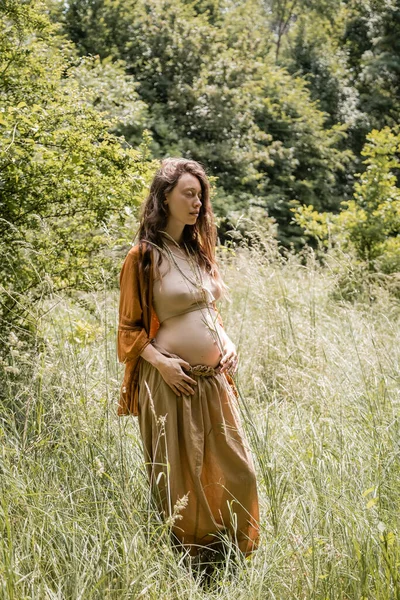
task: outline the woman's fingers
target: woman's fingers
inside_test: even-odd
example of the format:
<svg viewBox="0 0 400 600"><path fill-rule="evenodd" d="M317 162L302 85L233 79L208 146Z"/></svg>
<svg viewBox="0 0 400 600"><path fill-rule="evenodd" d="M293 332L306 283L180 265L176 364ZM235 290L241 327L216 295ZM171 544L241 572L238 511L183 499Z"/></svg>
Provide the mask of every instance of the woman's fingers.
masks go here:
<svg viewBox="0 0 400 600"><path fill-rule="evenodd" d="M183 394L188 395L193 395L196 391L192 388L197 385L197 381L185 373L183 369L190 369L190 365L186 360L171 358L164 366L162 369L161 374L172 390L179 396Z"/></svg>
<svg viewBox="0 0 400 600"><path fill-rule="evenodd" d="M235 353L231 352L222 357L221 362L223 364L224 364L231 360Z"/></svg>
<svg viewBox="0 0 400 600"><path fill-rule="evenodd" d="M183 380L188 383L192 384L197 385L197 381L193 379L189 376L185 374L183 376Z"/></svg>
<svg viewBox="0 0 400 600"><path fill-rule="evenodd" d="M189 370L191 365L186 361L182 359L179 359L180 366L187 370Z"/></svg>
<svg viewBox="0 0 400 600"><path fill-rule="evenodd" d="M186 383L181 383L181 389L183 388L187 394L194 394L195 390L189 385ZM196 384L197 386L197 382L195 382Z"/></svg>
<svg viewBox="0 0 400 600"><path fill-rule="evenodd" d="M221 361L221 368L220 372L230 371L234 372L236 369L238 361L238 357L236 353L232 351L231 353L226 355Z"/></svg>
<svg viewBox="0 0 400 600"><path fill-rule="evenodd" d="M222 357L220 362L223 367L233 361L237 356L236 351L233 349L231 349Z"/></svg>
<svg viewBox="0 0 400 600"><path fill-rule="evenodd" d="M177 390L177 395L188 395L194 393L194 391L189 391L184 385L180 383L176 383L174 386L175 390L173 391Z"/></svg>
<svg viewBox="0 0 400 600"><path fill-rule="evenodd" d="M183 393L187 395L192 395L196 392L195 391L189 384L182 380L175 383L175 387L176 387ZM187 382L195 384L197 385L197 382L191 379L192 378L187 378Z"/></svg>
<svg viewBox="0 0 400 600"><path fill-rule="evenodd" d="M238 358L236 355L234 362L233 360L233 364L231 370L233 374L237 371L238 363Z"/></svg>

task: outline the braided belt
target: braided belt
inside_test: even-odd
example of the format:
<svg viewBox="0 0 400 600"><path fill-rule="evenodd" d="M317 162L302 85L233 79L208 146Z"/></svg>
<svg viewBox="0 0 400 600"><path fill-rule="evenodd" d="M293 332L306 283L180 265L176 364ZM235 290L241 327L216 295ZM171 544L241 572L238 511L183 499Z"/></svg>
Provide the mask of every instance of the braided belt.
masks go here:
<svg viewBox="0 0 400 600"><path fill-rule="evenodd" d="M217 375L219 371L216 369L210 366L204 365L198 364L200 365L196 365L192 366L188 369L183 369L187 372L188 372L193 375L196 375L204 377L209 377Z"/></svg>

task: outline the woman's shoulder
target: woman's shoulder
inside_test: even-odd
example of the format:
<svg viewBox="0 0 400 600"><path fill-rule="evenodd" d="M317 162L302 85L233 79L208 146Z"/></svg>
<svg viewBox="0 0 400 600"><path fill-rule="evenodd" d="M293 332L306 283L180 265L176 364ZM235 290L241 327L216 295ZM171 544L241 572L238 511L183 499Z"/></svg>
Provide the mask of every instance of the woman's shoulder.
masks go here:
<svg viewBox="0 0 400 600"><path fill-rule="evenodd" d="M143 252L147 245L148 248L148 245L145 240L140 240L138 241L132 245L128 252L128 254L136 256Z"/></svg>
<svg viewBox="0 0 400 600"><path fill-rule="evenodd" d="M154 249L151 243L150 243L145 240L141 240L132 245L127 254L127 256L134 257L132 258L137 258L142 257L145 252L149 252L151 256L152 255Z"/></svg>
<svg viewBox="0 0 400 600"><path fill-rule="evenodd" d="M128 252L127 251L127 255L134 256L138 255L139 253L139 245L137 242L135 245L131 246Z"/></svg>
<svg viewBox="0 0 400 600"><path fill-rule="evenodd" d="M133 265L133 266L137 265L140 259L140 249L139 244L135 244L134 246L131 246L127 253L126 253L124 261L127 265Z"/></svg>
<svg viewBox="0 0 400 600"><path fill-rule="evenodd" d="M129 250L126 255L125 262L132 265L135 270L144 265L155 265L163 261L163 253L159 250L157 246L144 240L142 240L134 244Z"/></svg>

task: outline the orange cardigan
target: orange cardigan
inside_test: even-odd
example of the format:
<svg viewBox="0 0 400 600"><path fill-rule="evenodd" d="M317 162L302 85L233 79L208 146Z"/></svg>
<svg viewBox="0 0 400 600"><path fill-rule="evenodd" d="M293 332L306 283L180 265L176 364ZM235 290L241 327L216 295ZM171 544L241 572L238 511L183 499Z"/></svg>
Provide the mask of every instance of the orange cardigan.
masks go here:
<svg viewBox="0 0 400 600"><path fill-rule="evenodd" d="M124 378L120 390L117 412L118 416L129 415L138 416L138 379L140 354L144 349L155 337L160 324L153 306L152 298L153 286L153 275L152 252L150 252L150 274L147 280L140 266L143 256L145 243L140 242L130 249L123 263L120 275L119 321L118 325L117 346L118 361L125 364ZM238 393L233 380L225 371L225 376L237 398ZM217 310L219 323L223 326L221 318Z"/></svg>

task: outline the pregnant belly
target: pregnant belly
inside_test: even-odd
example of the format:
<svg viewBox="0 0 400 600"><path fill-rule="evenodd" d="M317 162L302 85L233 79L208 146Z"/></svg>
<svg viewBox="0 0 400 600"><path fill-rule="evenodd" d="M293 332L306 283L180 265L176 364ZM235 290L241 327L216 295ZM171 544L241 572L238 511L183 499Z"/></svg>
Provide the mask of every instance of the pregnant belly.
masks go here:
<svg viewBox="0 0 400 600"><path fill-rule="evenodd" d="M221 357L219 337L215 330L218 325L213 323L216 316L215 311L201 310L195 310L195 311L169 318L162 323L155 337L157 344L169 352L176 354L186 361L191 365L202 364L214 367L218 365Z"/></svg>

